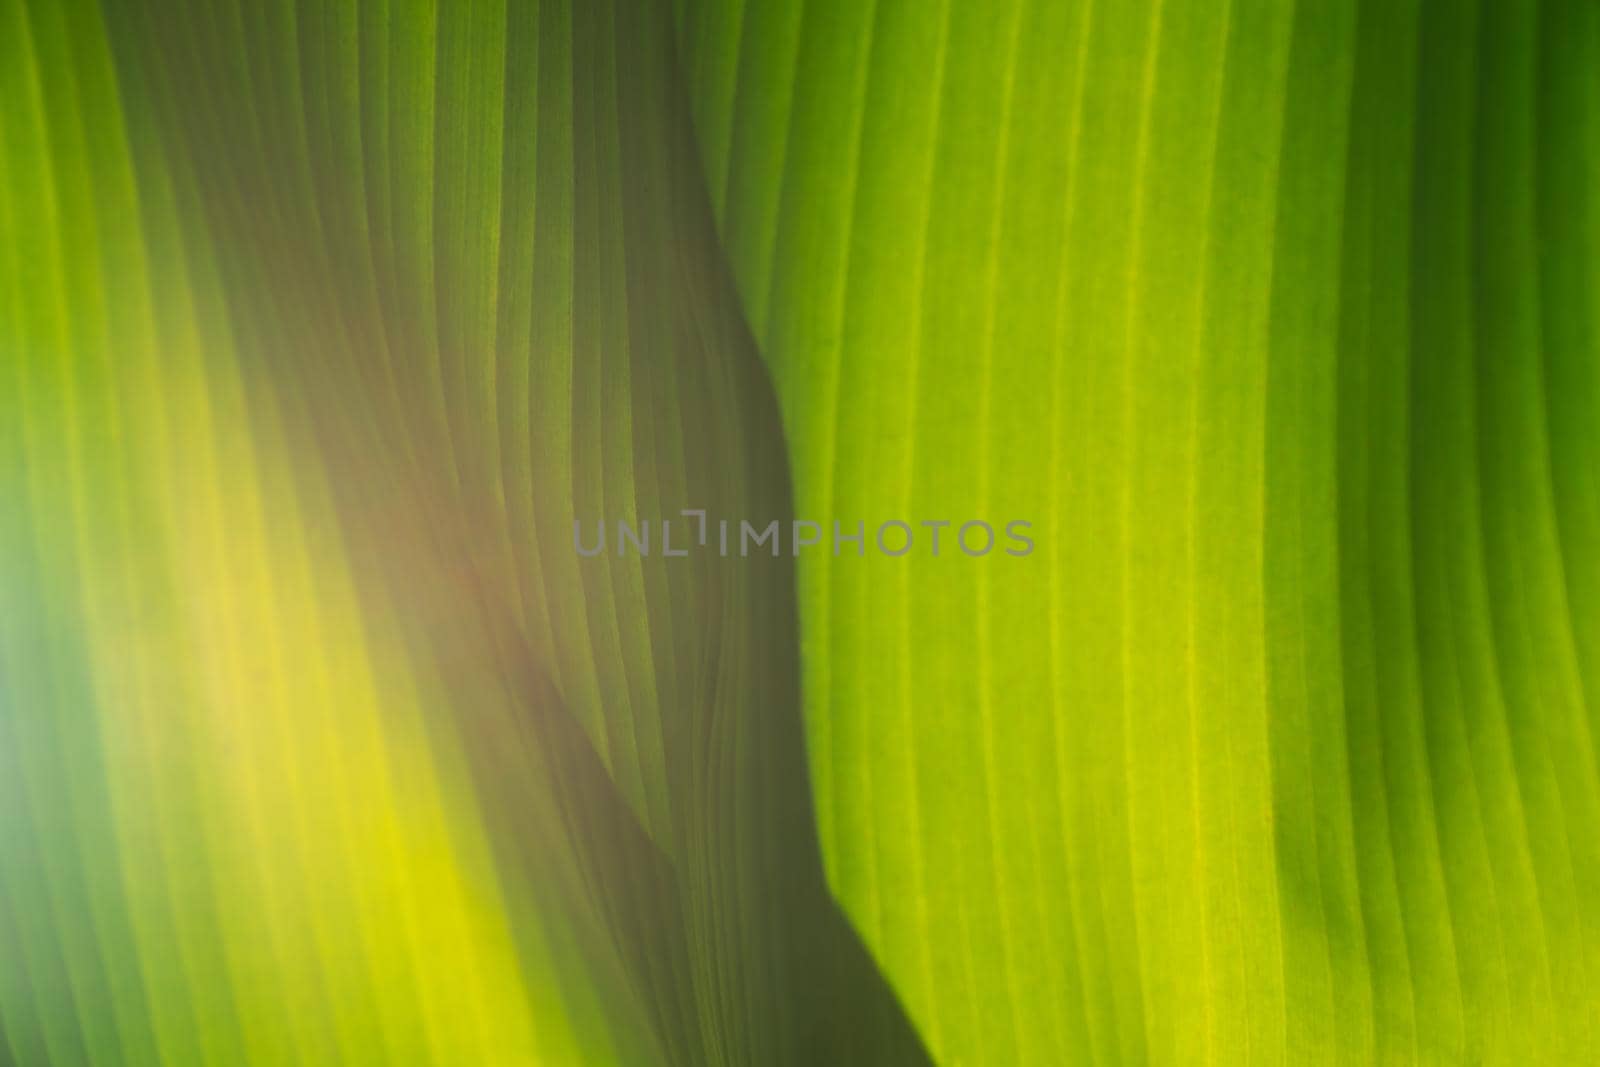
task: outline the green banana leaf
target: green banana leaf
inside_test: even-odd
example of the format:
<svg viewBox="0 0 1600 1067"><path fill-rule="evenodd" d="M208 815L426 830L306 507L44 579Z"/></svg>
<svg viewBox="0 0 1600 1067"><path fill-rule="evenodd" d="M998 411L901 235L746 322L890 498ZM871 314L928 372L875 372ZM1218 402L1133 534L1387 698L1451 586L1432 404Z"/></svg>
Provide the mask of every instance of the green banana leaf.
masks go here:
<svg viewBox="0 0 1600 1067"><path fill-rule="evenodd" d="M20 1064L565 1064L1588 1063L1600 1054L1600 269L1600 7L1573 0L0 0L0 1062ZM778 523L778 551L713 552L717 522ZM618 527L654 526L656 551L626 550Z"/></svg>
<svg viewBox="0 0 1600 1067"><path fill-rule="evenodd" d="M809 729L820 825L832 883L942 1062L1583 1062L1595 1054L1597 645L1594 147L1596 13L1591 4L882 3L681 5L680 30L721 234L785 408L799 512L924 520L1033 519L1041 548L1028 560L822 558L800 570Z"/></svg>

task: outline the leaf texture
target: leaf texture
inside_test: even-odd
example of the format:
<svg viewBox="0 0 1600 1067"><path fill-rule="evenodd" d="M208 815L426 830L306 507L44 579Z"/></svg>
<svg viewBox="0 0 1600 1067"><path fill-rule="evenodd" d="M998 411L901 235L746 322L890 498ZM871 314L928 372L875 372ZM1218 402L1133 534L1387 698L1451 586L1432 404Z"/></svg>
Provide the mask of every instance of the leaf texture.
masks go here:
<svg viewBox="0 0 1600 1067"><path fill-rule="evenodd" d="M127 4L81 7L82 35L109 53L98 70L115 111L85 126L114 142L128 229L169 243L128 317L174 315L203 300L185 336L189 360L229 382L230 449L267 454L280 483L272 503L235 501L204 484L153 512L163 528L91 558L146 573L129 554L194 537L187 507L260 515L272 545L321 540L358 625L388 636L397 676L419 691L399 747L452 776L452 812L475 847L474 887L507 897L489 907L503 1009L526 1030L550 1016L552 1048L497 1047L499 1026L478 1016L467 959L443 968L426 1008L365 1015L359 999L424 981L425 957L379 960L349 989L358 1006L312 1001L289 1015L299 1026L363 1023L385 1039L265 1038L231 1014L257 972L271 989L292 979L281 970L235 973L195 995L184 972L130 976L216 1027L215 1042L161 1054L174 1062L456 1062L493 1058L689 1063L922 1063L922 1047L825 887L811 814L799 715L792 579L788 558L677 561L613 551L585 560L573 549L574 522L680 520L683 508L785 521L790 510L782 440L769 387L727 286L674 64L671 22L664 6L619 12L606 5L198 5L182 14ZM343 722L339 700L303 686L293 661L237 662L175 631L169 651L237 687L196 702L286 732L284 709L251 703L247 687L265 681L311 722ZM241 647L267 642L278 622L279 581L259 576L260 617L231 602L213 608ZM105 385L132 403L163 404L182 364L152 335L143 378ZM12 346L25 376L37 360L99 358L74 338L19 335ZM72 977L55 1012L63 1026L127 998ZM314 978L393 947L394 930L377 945L288 958ZM158 478L172 461L162 438L128 437L130 460ZM69 110L77 67L67 62L40 76L45 104ZM87 222L92 207L38 218L43 240ZM324 810L291 781L268 793L317 820ZM195 910L243 903L223 885L193 890ZM44 496L27 512L75 530L78 516ZM288 937L287 916L236 932L238 942ZM228 855L204 854L211 877L254 879ZM205 747L169 717L179 757L204 762ZM119 724L128 707L113 684L91 709ZM181 679L189 672L136 649L135 668ZM217 786L148 816L164 829ZM15 1047L31 1047L41 1026L22 1018L5 1029ZM101 402L99 388L67 378L64 403ZM310 773L296 739L283 737L285 774ZM95 307L109 283L92 275L69 300ZM102 886L91 894L144 920L141 904ZM28 35L53 15L27 7L10 12ZM45 442L25 441L9 456L44 463ZM59 154L47 139L30 149L43 169ZM297 846L314 830L291 822L278 830ZM333 876L308 860L295 886ZM24 302L30 279L21 263L10 273ZM115 1040L88 1059L121 1063ZM19 105L7 124L38 135ZM171 596L207 586L184 573ZM19 707L24 729L48 710ZM333 921L316 893L303 906ZM143 948L117 961L136 972Z"/></svg>
<svg viewBox="0 0 1600 1067"><path fill-rule="evenodd" d="M1600 10L1586 0L761 0L170 0L0 0L0 1063L48 1064L566 1064L1589 1063L1600 1049L1600 357L1597 316ZM824 542L801 553L663 556L661 519L692 532L686 509L757 524L815 520ZM655 553L619 550L616 523L654 525ZM913 550L896 557L877 541L885 521L909 523ZM574 527L611 526L605 552L580 554Z"/></svg>
<svg viewBox="0 0 1600 1067"><path fill-rule="evenodd" d="M679 4L679 31L722 237L785 412L799 515L951 522L940 559L928 544L905 558L820 554L799 564L808 733L829 877L941 1062L1575 1062L1593 1056L1596 906L1595 587L1593 249L1594 10L1586 4L929 3ZM1039 548L1028 558L965 559L948 538L971 519L1032 521Z"/></svg>

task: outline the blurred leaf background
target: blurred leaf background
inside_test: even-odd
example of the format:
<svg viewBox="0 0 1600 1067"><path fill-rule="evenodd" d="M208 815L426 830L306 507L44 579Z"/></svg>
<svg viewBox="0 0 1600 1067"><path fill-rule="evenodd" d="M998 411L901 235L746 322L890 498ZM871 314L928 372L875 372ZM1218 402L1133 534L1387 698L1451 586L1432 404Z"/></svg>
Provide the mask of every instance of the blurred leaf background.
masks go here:
<svg viewBox="0 0 1600 1067"><path fill-rule="evenodd" d="M263 0L0 0L0 1058L18 1064L1585 1063L1600 1054L1600 334L1600 10L1587 0ZM571 522L675 516L685 506L751 519L947 520L942 553L735 560L576 556ZM954 550L956 525L1031 520L1036 553L971 559Z"/></svg>

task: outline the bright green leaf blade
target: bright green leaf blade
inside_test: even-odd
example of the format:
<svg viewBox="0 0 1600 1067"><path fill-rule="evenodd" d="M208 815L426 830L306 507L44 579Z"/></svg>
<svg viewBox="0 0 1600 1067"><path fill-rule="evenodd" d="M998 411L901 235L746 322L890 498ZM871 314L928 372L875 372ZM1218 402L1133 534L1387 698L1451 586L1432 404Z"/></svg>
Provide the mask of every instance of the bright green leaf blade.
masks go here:
<svg viewBox="0 0 1600 1067"><path fill-rule="evenodd" d="M808 733L829 877L942 1062L1570 1062L1593 1044L1600 790L1590 708L1599 671L1596 513L1594 151L1596 16L1589 4L929 3L681 4L680 33L721 231L785 411L799 515L829 520L1033 521L1034 555L968 559L923 529L910 557L813 555L800 568Z"/></svg>

